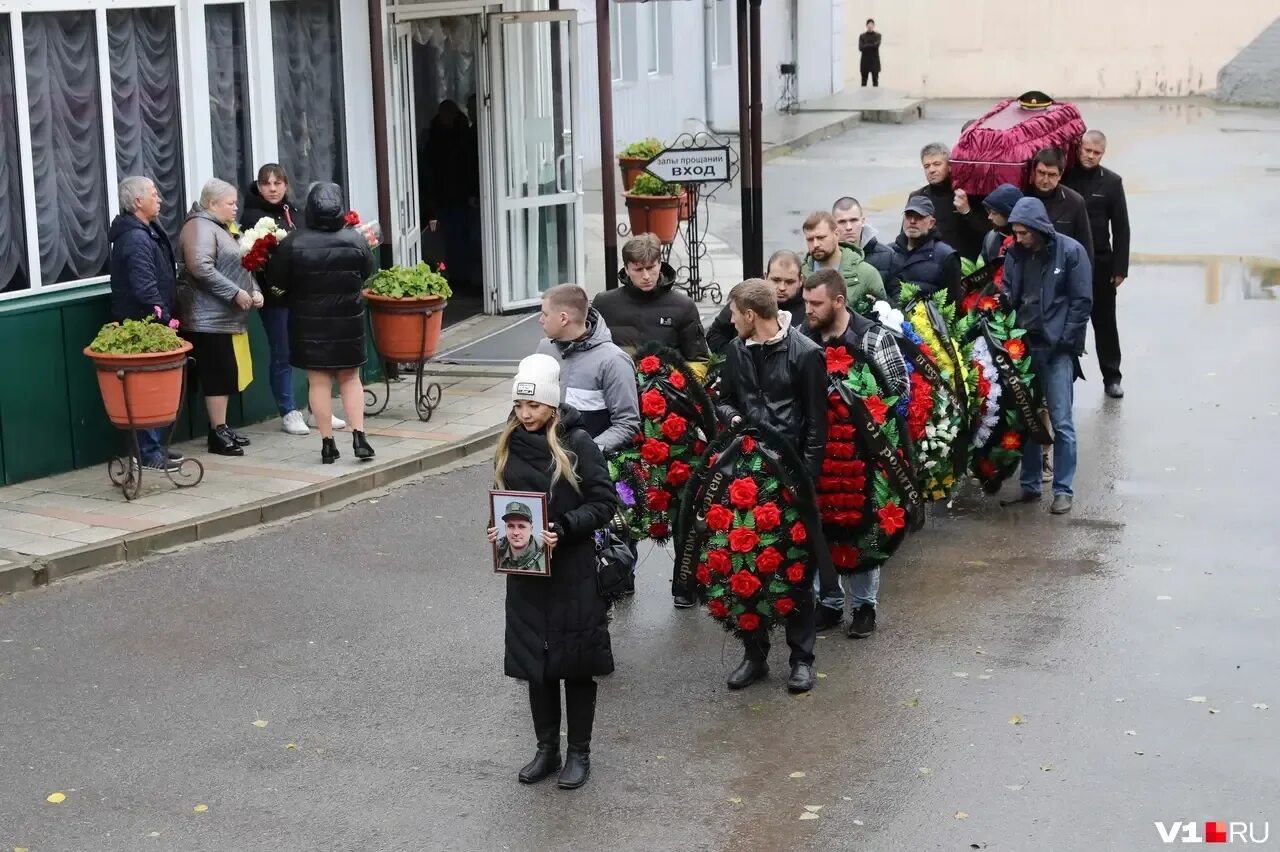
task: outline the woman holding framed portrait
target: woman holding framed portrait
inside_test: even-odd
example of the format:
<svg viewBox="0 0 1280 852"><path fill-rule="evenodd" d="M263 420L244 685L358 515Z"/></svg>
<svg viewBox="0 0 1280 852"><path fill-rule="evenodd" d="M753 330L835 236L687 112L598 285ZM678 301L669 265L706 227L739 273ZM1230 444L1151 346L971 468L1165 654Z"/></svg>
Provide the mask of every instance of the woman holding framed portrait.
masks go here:
<svg viewBox="0 0 1280 852"><path fill-rule="evenodd" d="M486 534L495 547L495 568L506 574L505 674L529 682L530 705L537 739L537 755L518 773L521 783L536 783L559 769L558 787L573 790L587 782L597 688L594 678L614 671L605 601L597 591L595 533L609 524L618 500L601 452L573 408L560 405L560 365L551 355L531 355L521 362L512 389L513 412L496 445L494 489L490 496L495 521ZM513 549L526 553L524 528L527 523L539 542L545 570L522 570L511 557ZM568 747L562 770L560 755L561 680L564 684ZM503 565L498 539L505 537L507 565Z"/></svg>

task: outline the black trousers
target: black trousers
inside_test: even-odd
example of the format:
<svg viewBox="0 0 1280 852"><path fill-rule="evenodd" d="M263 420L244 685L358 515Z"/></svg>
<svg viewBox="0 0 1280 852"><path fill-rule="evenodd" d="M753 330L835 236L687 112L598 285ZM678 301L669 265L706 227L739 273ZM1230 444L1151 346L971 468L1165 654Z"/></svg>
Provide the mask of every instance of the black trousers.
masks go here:
<svg viewBox="0 0 1280 852"><path fill-rule="evenodd" d="M787 617L785 628L786 641L790 649L790 662L792 666L802 662L812 665L814 658L813 650L816 638L815 602L812 590L812 581L808 582L806 591L802 596L798 591L794 596L796 607ZM743 638L744 649L747 658L759 662L766 661L771 647L768 630L760 629Z"/></svg>
<svg viewBox="0 0 1280 852"><path fill-rule="evenodd" d="M1099 365L1104 383L1121 382L1121 354L1116 315L1116 288L1112 282L1113 264L1109 257L1103 256L1096 259L1093 272L1093 293L1092 322Z"/></svg>
<svg viewBox="0 0 1280 852"><path fill-rule="evenodd" d="M861 83L862 87L867 87L868 77L872 79L874 87L878 87L879 83L878 84L879 71L865 71L861 71Z"/></svg>
<svg viewBox="0 0 1280 852"><path fill-rule="evenodd" d="M567 741L570 749L588 751L592 736L597 690L597 685L592 678L564 680L565 708L567 720ZM559 749L560 736L561 706L560 696L561 680L548 680L541 683L529 682L530 707L539 747Z"/></svg>

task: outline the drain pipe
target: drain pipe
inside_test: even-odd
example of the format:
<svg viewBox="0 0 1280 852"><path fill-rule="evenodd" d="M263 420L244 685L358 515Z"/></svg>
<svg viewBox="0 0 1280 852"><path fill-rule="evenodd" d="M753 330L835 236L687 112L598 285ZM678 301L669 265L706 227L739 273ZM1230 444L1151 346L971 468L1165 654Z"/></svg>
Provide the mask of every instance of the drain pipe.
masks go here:
<svg viewBox="0 0 1280 852"><path fill-rule="evenodd" d="M704 0L704 124L708 130L715 134L724 135L741 135L739 129L717 127L714 123L712 105L714 101L713 92L713 77L715 65L716 36L715 25L716 2L725 3L726 9L730 8L731 0Z"/></svg>
<svg viewBox="0 0 1280 852"><path fill-rule="evenodd" d="M379 252L381 268L390 268L395 235L392 227L391 208L390 171L388 158L387 105L384 71L384 29L386 24L380 0L368 0L372 80L371 92L374 118L373 125L376 182L378 199L378 217L383 226L384 240L387 244L387 250Z"/></svg>

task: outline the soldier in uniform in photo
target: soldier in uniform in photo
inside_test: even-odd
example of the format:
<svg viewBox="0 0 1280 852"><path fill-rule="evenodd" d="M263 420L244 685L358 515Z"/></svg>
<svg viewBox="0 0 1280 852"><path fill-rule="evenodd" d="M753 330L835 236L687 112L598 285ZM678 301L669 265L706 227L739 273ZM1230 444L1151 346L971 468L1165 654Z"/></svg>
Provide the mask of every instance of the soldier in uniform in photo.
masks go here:
<svg viewBox="0 0 1280 852"><path fill-rule="evenodd" d="M540 563L542 552L541 546L534 534L532 509L525 503L513 501L507 504L502 519L505 524L505 534L497 543L500 570L532 571L540 571L544 570Z"/></svg>

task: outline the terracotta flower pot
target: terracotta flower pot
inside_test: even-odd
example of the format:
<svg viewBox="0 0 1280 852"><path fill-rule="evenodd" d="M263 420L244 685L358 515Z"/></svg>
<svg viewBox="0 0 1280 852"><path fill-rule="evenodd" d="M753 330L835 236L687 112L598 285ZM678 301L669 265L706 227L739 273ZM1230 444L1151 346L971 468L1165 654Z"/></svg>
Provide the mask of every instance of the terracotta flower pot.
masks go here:
<svg viewBox="0 0 1280 852"><path fill-rule="evenodd" d="M665 196L638 196L627 193L625 198L632 234L652 233L664 244L671 243L675 238L679 228L681 200L679 195Z"/></svg>
<svg viewBox="0 0 1280 852"><path fill-rule="evenodd" d="M644 168L649 158L638 158L634 157L618 156L618 161L622 179L623 191L628 193L632 188L637 178L644 173Z"/></svg>
<svg viewBox="0 0 1280 852"><path fill-rule="evenodd" d="M170 425L176 420L181 397L185 363L192 344L184 340L180 349L167 352L125 355L93 352L87 346L82 352L94 362L106 414L113 424L123 428L154 428Z"/></svg>
<svg viewBox="0 0 1280 852"><path fill-rule="evenodd" d="M433 357L437 349L443 321L443 313L448 301L438 296L408 299L378 296L365 289L363 293L370 307L376 349L385 360L403 362L415 362Z"/></svg>

